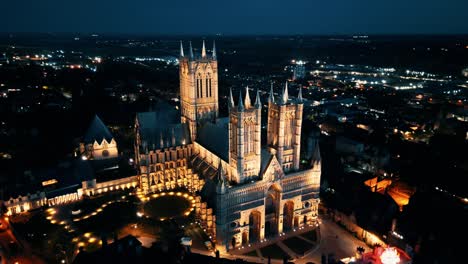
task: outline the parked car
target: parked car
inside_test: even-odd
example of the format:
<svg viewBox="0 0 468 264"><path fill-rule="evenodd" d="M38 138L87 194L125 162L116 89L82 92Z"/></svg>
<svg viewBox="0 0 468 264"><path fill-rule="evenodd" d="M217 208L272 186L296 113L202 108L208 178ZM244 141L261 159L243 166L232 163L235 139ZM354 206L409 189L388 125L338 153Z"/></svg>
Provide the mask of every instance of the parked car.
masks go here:
<svg viewBox="0 0 468 264"><path fill-rule="evenodd" d="M207 248L208 250L212 251L213 250L213 246L211 241L205 241L204 244Z"/></svg>
<svg viewBox="0 0 468 264"><path fill-rule="evenodd" d="M189 237L182 237L180 240L182 245L187 246L191 246L192 244L192 239Z"/></svg>

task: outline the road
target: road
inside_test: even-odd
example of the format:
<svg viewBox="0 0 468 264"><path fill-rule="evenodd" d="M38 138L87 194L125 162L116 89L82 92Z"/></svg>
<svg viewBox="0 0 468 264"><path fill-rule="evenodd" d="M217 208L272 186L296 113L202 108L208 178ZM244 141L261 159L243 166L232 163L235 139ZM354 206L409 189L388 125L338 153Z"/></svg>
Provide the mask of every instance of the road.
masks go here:
<svg viewBox="0 0 468 264"><path fill-rule="evenodd" d="M329 253L333 253L336 260L347 257L354 256L356 252L356 248L360 246L364 248L366 252L371 250L366 244L355 237L350 233L332 221L325 218L321 218L320 233L320 242L316 249L311 252L300 259L293 261L296 263L301 264L309 262L317 263L321 263L321 258L322 254L328 255Z"/></svg>
<svg viewBox="0 0 468 264"><path fill-rule="evenodd" d="M335 260L355 255L356 249L360 246L364 248L366 252L371 250L365 243L356 238L350 233L332 221L325 218L320 218L321 224L319 228L320 236L320 243L310 252L301 258L293 261L294 263L303 264L310 262L318 264L321 263L321 258L322 254L328 255L328 254L333 253L335 257ZM242 255L232 255L229 253L221 253L221 258L235 259L239 258L256 263L268 263L267 259L258 257L253 257ZM213 253L207 251L207 250L200 247L196 247L191 251L201 254L209 255L213 256ZM194 241L200 238L198 233L196 234L195 230L191 230L189 234L195 238ZM272 260L272 263L282 263L282 260Z"/></svg>
<svg viewBox="0 0 468 264"><path fill-rule="evenodd" d="M7 259L7 263L38 264L46 263L37 256L33 254L31 249L29 245L24 241L20 242L14 235L9 224L9 222L4 219L0 219L1 223L0 234L0 246L3 252L0 252L0 254Z"/></svg>

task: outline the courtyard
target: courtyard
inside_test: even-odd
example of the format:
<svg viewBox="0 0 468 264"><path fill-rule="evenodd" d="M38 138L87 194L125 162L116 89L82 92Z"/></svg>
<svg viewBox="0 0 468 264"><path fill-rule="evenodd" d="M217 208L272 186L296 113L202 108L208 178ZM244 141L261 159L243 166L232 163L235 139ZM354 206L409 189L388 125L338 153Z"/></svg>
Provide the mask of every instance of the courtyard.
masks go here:
<svg viewBox="0 0 468 264"><path fill-rule="evenodd" d="M104 239L110 244L115 238L132 234L142 239L146 247L163 237L174 235L174 228L189 221L190 214L194 209L194 199L192 195L180 192L165 192L142 197L138 194L128 191L116 191L93 197L88 197L73 203L42 209L29 213L28 217L23 217L14 224L15 230L21 234L36 248L40 248L39 254L46 256L46 261L55 262L58 258L56 253L60 251L60 259L66 258L71 259L78 250L93 251L101 247Z"/></svg>

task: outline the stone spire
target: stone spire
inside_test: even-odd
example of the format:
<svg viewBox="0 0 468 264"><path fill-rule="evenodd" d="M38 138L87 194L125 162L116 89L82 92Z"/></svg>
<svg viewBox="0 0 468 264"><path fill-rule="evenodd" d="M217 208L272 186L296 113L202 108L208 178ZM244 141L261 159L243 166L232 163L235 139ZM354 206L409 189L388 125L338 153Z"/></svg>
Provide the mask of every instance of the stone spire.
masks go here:
<svg viewBox="0 0 468 264"><path fill-rule="evenodd" d="M246 86L246 94L244 104L246 109L249 109L251 106L251 100L249 94L249 88L250 87Z"/></svg>
<svg viewBox="0 0 468 264"><path fill-rule="evenodd" d="M217 177L216 175L217 180L217 184L216 187L218 193L224 193L226 188L225 177L224 178L225 174L224 169L223 170L221 159L219 159Z"/></svg>
<svg viewBox="0 0 468 264"><path fill-rule="evenodd" d="M203 39L202 49L202 53L201 54L202 58L205 58L206 56L205 42Z"/></svg>
<svg viewBox="0 0 468 264"><path fill-rule="evenodd" d="M164 143L163 136L162 132L160 132L160 148L164 148Z"/></svg>
<svg viewBox="0 0 468 264"><path fill-rule="evenodd" d="M244 106L242 100L243 100L242 97L242 92L240 88L239 94L238 109L238 111L242 111L240 112L244 111Z"/></svg>
<svg viewBox="0 0 468 264"><path fill-rule="evenodd" d="M180 41L180 57L184 57L184 52L183 45L182 41Z"/></svg>
<svg viewBox="0 0 468 264"><path fill-rule="evenodd" d="M171 130L171 146L175 146L176 144L176 140L174 126Z"/></svg>
<svg viewBox="0 0 468 264"><path fill-rule="evenodd" d="M213 40L213 43L212 56L213 59L216 59L216 49L215 40Z"/></svg>
<svg viewBox="0 0 468 264"><path fill-rule="evenodd" d="M320 165L321 161L321 157L319 145L319 141L317 137L315 140L314 152L311 159L311 164L312 168L314 168L319 165Z"/></svg>
<svg viewBox="0 0 468 264"><path fill-rule="evenodd" d="M259 90L258 88L256 94L255 107L257 108L261 108L261 102L260 97Z"/></svg>
<svg viewBox="0 0 468 264"><path fill-rule="evenodd" d="M298 95L297 99L298 103L302 103L303 102L302 93L302 84L299 89Z"/></svg>
<svg viewBox="0 0 468 264"><path fill-rule="evenodd" d="M192 45L191 40L189 43L189 51L190 59L193 59L194 57Z"/></svg>
<svg viewBox="0 0 468 264"><path fill-rule="evenodd" d="M271 83L271 86L269 95L268 102L275 103L274 95L273 90L273 83Z"/></svg>
<svg viewBox="0 0 468 264"><path fill-rule="evenodd" d="M232 108L235 106L233 97L232 93L232 89L230 87L229 100L229 106Z"/></svg>
<svg viewBox="0 0 468 264"><path fill-rule="evenodd" d="M288 97L288 84L286 80L284 91L283 89L282 98L282 104L286 104L287 103L289 98Z"/></svg>

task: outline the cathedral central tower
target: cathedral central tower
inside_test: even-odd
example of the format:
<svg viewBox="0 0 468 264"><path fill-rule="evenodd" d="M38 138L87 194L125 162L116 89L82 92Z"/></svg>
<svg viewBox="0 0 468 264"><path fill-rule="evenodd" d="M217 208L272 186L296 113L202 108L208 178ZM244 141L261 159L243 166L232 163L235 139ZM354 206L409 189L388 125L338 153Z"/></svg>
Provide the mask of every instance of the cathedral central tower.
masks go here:
<svg viewBox="0 0 468 264"><path fill-rule="evenodd" d="M206 53L205 43L203 40L202 51L199 56L194 56L191 41L189 45L189 54L185 55L182 43L180 45L179 71L180 81L181 115L181 122L189 125L192 141L196 140L197 130L197 125L204 122L215 120L218 116L218 67L216 55L216 50L214 41L211 56Z"/></svg>

